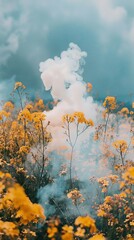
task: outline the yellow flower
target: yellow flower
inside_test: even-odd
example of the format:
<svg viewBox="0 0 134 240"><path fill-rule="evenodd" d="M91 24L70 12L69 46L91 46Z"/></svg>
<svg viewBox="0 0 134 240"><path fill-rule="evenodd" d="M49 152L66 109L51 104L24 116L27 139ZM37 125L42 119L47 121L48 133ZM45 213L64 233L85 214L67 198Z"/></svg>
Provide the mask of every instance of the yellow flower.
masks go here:
<svg viewBox="0 0 134 240"><path fill-rule="evenodd" d="M76 233L75 231L75 236L82 237L84 237L85 231L86 230L80 227L78 227Z"/></svg>
<svg viewBox="0 0 134 240"><path fill-rule="evenodd" d="M101 209L100 208L97 212L97 216L100 217L105 217L106 215L105 211Z"/></svg>
<svg viewBox="0 0 134 240"><path fill-rule="evenodd" d="M0 120L4 119L4 117L7 118L10 116L10 112L6 112L5 110L1 110L0 113Z"/></svg>
<svg viewBox="0 0 134 240"><path fill-rule="evenodd" d="M67 114L63 115L62 120L64 122L72 123L72 121L73 123L76 119L77 123L81 124L85 124L89 126L94 126L94 121L93 123L92 119L86 119L83 112L75 112L72 114Z"/></svg>
<svg viewBox="0 0 134 240"><path fill-rule="evenodd" d="M5 188L5 186L1 181L0 183L0 193L2 193Z"/></svg>
<svg viewBox="0 0 134 240"><path fill-rule="evenodd" d="M25 120L32 121L32 115L28 109L26 108L21 111L20 112L18 116L18 120Z"/></svg>
<svg viewBox="0 0 134 240"><path fill-rule="evenodd" d="M86 124L93 127L94 126L94 122L90 119L86 120L85 119L85 124Z"/></svg>
<svg viewBox="0 0 134 240"><path fill-rule="evenodd" d="M127 171L127 172L129 176L129 177L134 179L134 167L129 167Z"/></svg>
<svg viewBox="0 0 134 240"><path fill-rule="evenodd" d="M104 101L103 105L106 109L107 108L108 111L114 110L116 107L116 98L111 96L107 96Z"/></svg>
<svg viewBox="0 0 134 240"><path fill-rule="evenodd" d="M93 219L89 216L80 216L78 217L77 217L75 221L75 225L80 225L82 227L86 227L90 228L90 233L95 233L97 230L95 224L95 220Z"/></svg>
<svg viewBox="0 0 134 240"><path fill-rule="evenodd" d="M116 183L118 178L118 176L116 175L112 175L112 174L108 176L112 183Z"/></svg>
<svg viewBox="0 0 134 240"><path fill-rule="evenodd" d="M66 225L62 227L63 232L62 233L61 239L64 240L73 240L73 236L74 232L73 231L73 227L71 226Z"/></svg>
<svg viewBox="0 0 134 240"><path fill-rule="evenodd" d="M28 154L30 150L31 149L27 146L21 146L19 152L23 154Z"/></svg>
<svg viewBox="0 0 134 240"><path fill-rule="evenodd" d="M55 235L58 231L58 229L54 226L50 227L48 227L47 231L49 239L50 238L51 238L55 236Z"/></svg>
<svg viewBox="0 0 134 240"><path fill-rule="evenodd" d="M77 119L78 123L85 123L85 119L86 120L83 112L74 112L73 116L74 116L75 119Z"/></svg>
<svg viewBox="0 0 134 240"><path fill-rule="evenodd" d="M123 179L129 183L130 184L134 184L134 167L129 167L126 172L122 175Z"/></svg>
<svg viewBox="0 0 134 240"><path fill-rule="evenodd" d="M7 173L5 173L5 177L7 178L11 178L11 174Z"/></svg>
<svg viewBox="0 0 134 240"><path fill-rule="evenodd" d="M85 199L84 199L82 195L78 189L75 189L71 191L67 194L67 197L72 199L73 204L75 204L75 206L78 202L79 200L79 203L83 203Z"/></svg>
<svg viewBox="0 0 134 240"><path fill-rule="evenodd" d="M105 201L106 203L110 203L111 199L111 196L107 196L106 198L105 196Z"/></svg>
<svg viewBox="0 0 134 240"><path fill-rule="evenodd" d="M127 151L128 146L126 141L124 140L115 140L117 141L113 142L113 144L112 144L115 149L119 150L119 151L124 153L125 152Z"/></svg>
<svg viewBox="0 0 134 240"><path fill-rule="evenodd" d="M25 107L25 109L31 110L33 108L32 104L27 104Z"/></svg>
<svg viewBox="0 0 134 240"><path fill-rule="evenodd" d="M122 192L118 195L122 198L126 198L127 196L125 192Z"/></svg>
<svg viewBox="0 0 134 240"><path fill-rule="evenodd" d="M11 108L11 111L14 107L13 103L9 101L5 103L3 107L4 110L10 110Z"/></svg>
<svg viewBox="0 0 134 240"><path fill-rule="evenodd" d="M67 233L69 232L65 233L61 236L61 239L64 240L73 240L74 238L73 237L73 233Z"/></svg>
<svg viewBox="0 0 134 240"><path fill-rule="evenodd" d="M62 229L64 232L73 233L73 227L71 226L66 225L62 227Z"/></svg>
<svg viewBox="0 0 134 240"><path fill-rule="evenodd" d="M91 240L105 240L106 238L102 235L104 234L96 234L96 235L88 239Z"/></svg>
<svg viewBox="0 0 134 240"><path fill-rule="evenodd" d="M16 82L14 87L14 91L15 90L19 88L21 88L25 89L26 87L21 83L23 82Z"/></svg>
<svg viewBox="0 0 134 240"><path fill-rule="evenodd" d="M63 122L70 122L70 123L74 122L74 116L70 114L65 114L62 119Z"/></svg>
<svg viewBox="0 0 134 240"><path fill-rule="evenodd" d="M19 230L16 225L15 223L11 222L4 222L0 220L0 233L2 233L8 236L15 237L15 236L19 236Z"/></svg>
<svg viewBox="0 0 134 240"><path fill-rule="evenodd" d="M34 123L40 123L40 122L45 120L46 116L43 112L34 112L32 115L32 119Z"/></svg>
<svg viewBox="0 0 134 240"><path fill-rule="evenodd" d="M128 115L129 113L129 112L128 108L125 107L121 109L120 113L124 115Z"/></svg>
<svg viewBox="0 0 134 240"><path fill-rule="evenodd" d="M130 234L128 234L126 240L134 240L134 237Z"/></svg>

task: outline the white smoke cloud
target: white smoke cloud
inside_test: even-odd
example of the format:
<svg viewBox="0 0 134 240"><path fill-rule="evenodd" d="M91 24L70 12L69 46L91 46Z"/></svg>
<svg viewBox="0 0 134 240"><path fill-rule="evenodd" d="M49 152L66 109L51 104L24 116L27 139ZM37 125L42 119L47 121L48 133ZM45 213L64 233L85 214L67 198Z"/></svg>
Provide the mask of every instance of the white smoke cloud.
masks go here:
<svg viewBox="0 0 134 240"><path fill-rule="evenodd" d="M60 146L65 144L66 137L63 133L64 131L61 126L62 126L62 117L64 114L71 113L78 111L83 112L87 118L96 119L96 113L97 115L96 109L97 105L93 101L93 97L86 97L86 85L82 77L82 70L81 66L84 62L84 58L87 56L86 52L81 51L81 50L75 43L70 43L67 51L63 51L60 57L55 57L53 61L53 59L49 59L44 62L41 62L40 65L41 77L45 86L46 90L51 90L51 94L54 100L59 100L59 102L50 112L45 112L47 116L47 120L50 121L50 125L49 129L52 134L53 140L51 144L51 150L57 149L58 145Z"/></svg>
<svg viewBox="0 0 134 240"><path fill-rule="evenodd" d="M66 212L66 216L71 214L76 215L78 214L72 205L70 200L67 199L66 194L66 184L63 184L63 182L67 181L69 172L67 170L67 174L64 178L59 176L59 172L62 165L65 164L68 168L70 156L70 148L66 140L66 136L64 133L64 128L62 128L62 116L65 114L72 113L76 111L84 112L86 118L90 118L96 121L97 117L97 111L98 105L94 102L92 97L87 95L86 88L86 84L83 80L82 73L83 72L82 65L84 63L84 59L87 55L87 53L82 51L76 44L70 42L68 50L62 52L60 57L56 57L53 59L49 59L44 62L40 62L40 67L41 77L46 89L51 91L52 96L55 101L58 100L58 103L52 110L45 112L48 121L50 121L49 130L52 135L52 142L48 144L47 149L51 154L54 150L54 155L52 154L51 160L52 166L51 177L55 179L53 183L49 184L38 191L38 196L41 203L47 211L45 211L48 216L55 213L56 206L49 203L49 199L53 198L55 201L64 199L67 205ZM73 177L74 177L87 182L91 173L93 174L95 167L91 170L91 161L89 161L93 155L97 156L96 155L95 149L88 144L91 143L90 137L93 130L89 129L80 137L74 152L73 163L72 170L73 168ZM71 129L71 139L75 138L75 123ZM86 152L81 152L82 148L82 143L85 148ZM87 207L81 210L87 214ZM66 151L62 150L64 146L68 147ZM87 155L87 148L89 151ZM86 171L84 170L86 166Z"/></svg>
<svg viewBox="0 0 134 240"><path fill-rule="evenodd" d="M95 103L91 96L87 96L85 83L82 76L82 65L87 54L80 49L76 44L70 42L69 47L66 51L62 52L60 57L54 57L54 59L50 59L40 63L40 67L41 77L46 89L51 91L52 96L55 101L58 100L57 105L51 110L45 112L47 121L50 121L49 130L52 135L52 142L48 144L47 148L52 167L50 175L55 181L38 190L38 194L39 200L46 210L47 217L50 214L54 214L57 207L57 201L64 201L67 207L63 210L66 216L70 216L79 214L67 198L67 194L69 177L70 148L66 140L66 136L62 127L62 115L78 111L83 112L87 118L91 118L95 122L96 126L101 123L104 124L102 120L102 110L105 110L99 104ZM107 133L113 138L108 137L106 142L102 139L97 142L93 140L94 128L86 131L79 139L76 145L73 153L72 172L72 178L78 181L79 187L86 201L79 207L83 214L91 214L91 208L87 196L92 195L92 201L96 191L89 182L89 178L94 176L97 177L106 176L112 172L110 165L113 161L113 154L118 155L115 149L112 146L112 142L118 139L125 139L128 143L131 133L131 125L128 120L120 118L120 125L117 133L116 129L109 128ZM109 126L116 125L116 115L112 114L111 113L109 121ZM60 177L60 170L63 165L67 165L67 171L65 176ZM71 132L71 138L73 138L75 134L75 125L72 125ZM131 159L133 153L129 153L127 157ZM50 198L54 200L53 204L49 203ZM111 154L109 158L111 157L110 162L108 162L108 154ZM65 146L69 147L67 149L61 148ZM116 161L120 161L118 156Z"/></svg>

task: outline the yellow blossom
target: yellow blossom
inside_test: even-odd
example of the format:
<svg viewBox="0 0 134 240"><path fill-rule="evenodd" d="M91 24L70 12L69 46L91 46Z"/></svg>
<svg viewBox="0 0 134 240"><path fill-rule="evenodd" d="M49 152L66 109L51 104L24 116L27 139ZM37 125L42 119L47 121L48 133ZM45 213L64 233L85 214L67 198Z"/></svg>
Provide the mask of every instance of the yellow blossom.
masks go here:
<svg viewBox="0 0 134 240"><path fill-rule="evenodd" d="M26 87L21 83L23 82L16 82L14 87L14 91L15 90L19 88L21 88L25 89Z"/></svg>
<svg viewBox="0 0 134 240"><path fill-rule="evenodd" d="M106 212L104 210L100 209L97 211L97 216L100 217L105 217L106 216Z"/></svg>
<svg viewBox="0 0 134 240"><path fill-rule="evenodd" d="M14 107L13 103L9 101L5 103L3 107L3 109L7 111L8 110L12 110Z"/></svg>
<svg viewBox="0 0 134 240"><path fill-rule="evenodd" d="M64 240L73 240L73 234L74 236L73 227L71 226L66 225L62 227L62 234L61 239Z"/></svg>
<svg viewBox="0 0 134 240"><path fill-rule="evenodd" d="M82 227L86 227L90 228L90 233L95 233L97 230L95 224L95 220L93 219L89 216L80 216L78 217L77 217L75 221L75 225L80 225Z"/></svg>
<svg viewBox="0 0 134 240"><path fill-rule="evenodd" d="M78 227L76 233L75 231L75 236L82 237L84 237L85 231L86 230L80 227Z"/></svg>
<svg viewBox="0 0 134 240"><path fill-rule="evenodd" d="M104 234L97 234L92 237L88 239L90 240L105 240L106 238L102 235Z"/></svg>
<svg viewBox="0 0 134 240"><path fill-rule="evenodd" d="M126 141L124 140L115 140L117 141L113 142L113 144L112 144L114 148L118 150L123 153L127 151L128 146Z"/></svg>
<svg viewBox="0 0 134 240"><path fill-rule="evenodd" d="M104 101L103 105L106 109L107 108L108 111L114 110L116 107L116 98L111 96L107 96Z"/></svg>
<svg viewBox="0 0 134 240"><path fill-rule="evenodd" d="M0 220L0 233L3 234L8 235L6 236L14 237L19 235L19 229L18 229L16 224L12 222L6 222L8 221L4 222Z"/></svg>
<svg viewBox="0 0 134 240"><path fill-rule="evenodd" d="M52 227L48 227L47 231L49 239L50 238L51 238L55 236L55 235L58 231L57 227L53 226Z"/></svg>
<svg viewBox="0 0 134 240"><path fill-rule="evenodd" d="M128 108L125 107L121 109L120 113L124 115L128 115L129 113L129 112Z"/></svg>
<svg viewBox="0 0 134 240"><path fill-rule="evenodd" d="M77 203L78 205L78 200L80 204L81 203L83 203L85 199L84 199L82 195L78 189L75 189L71 191L67 194L67 197L72 199L72 202L76 205Z"/></svg>
<svg viewBox="0 0 134 240"><path fill-rule="evenodd" d="M30 150L31 149L27 146L21 146L19 152L23 154L28 154Z"/></svg>

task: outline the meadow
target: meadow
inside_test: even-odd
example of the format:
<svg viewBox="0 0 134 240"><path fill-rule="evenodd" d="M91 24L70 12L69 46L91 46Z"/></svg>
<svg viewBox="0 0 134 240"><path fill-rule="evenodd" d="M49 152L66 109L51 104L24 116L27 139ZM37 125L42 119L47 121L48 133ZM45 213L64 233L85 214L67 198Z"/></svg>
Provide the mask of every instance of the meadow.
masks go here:
<svg viewBox="0 0 134 240"><path fill-rule="evenodd" d="M0 115L0 192L1 196L0 203L0 236L2 240L15 239L22 239L81 240L133 240L133 227L134 223L133 206L133 199L134 167L133 159L134 155L134 104L132 101L128 107L114 96L106 96L103 101L94 100L92 96L93 87L91 83L84 81L82 75L83 71L82 66L85 58L87 54L80 49L76 44L70 43L69 48L61 53L61 56L50 59L40 63L41 78L47 91L50 91L52 98L45 103L43 99L37 98L33 101L30 100L26 87L22 82L16 82L8 102L1 102Z"/></svg>

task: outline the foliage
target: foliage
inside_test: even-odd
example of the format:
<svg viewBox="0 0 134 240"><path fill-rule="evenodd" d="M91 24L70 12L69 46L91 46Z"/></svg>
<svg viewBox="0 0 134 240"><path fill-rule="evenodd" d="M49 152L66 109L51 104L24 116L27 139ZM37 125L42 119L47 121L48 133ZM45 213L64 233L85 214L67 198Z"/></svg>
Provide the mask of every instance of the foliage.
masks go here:
<svg viewBox="0 0 134 240"><path fill-rule="evenodd" d="M64 197L61 204L61 199L50 199L58 210L58 215L50 216L46 219L43 208L38 204L37 191L45 186L49 187L54 181L51 175L52 163L47 151L48 147L52 140L51 132L49 130L50 123L47 119L47 111L44 114L43 110L49 110L44 104L43 99L37 99L33 102L28 100L25 91L26 87L21 82L17 82L14 88L13 95L17 100L17 105L11 100L2 105L0 112L0 170L0 235L1 239L32 239L75 240L79 239L88 240L134 240L132 229L134 224L133 205L134 163L133 164L134 148L134 118L133 103L131 109L125 106L119 105L116 98L112 96L107 96L95 122L91 119L87 119L83 112L74 112L63 115L61 129L63 129L65 134L70 153L69 162L68 166L63 165L57 178L61 178L65 186ZM91 130L92 132L92 142L99 150L101 154L97 156L97 161L93 157L90 161L91 168L95 165L97 172L96 176L92 176L89 180L89 184L92 189L91 196L83 195L84 183L74 177L74 168L75 152L79 138ZM75 214L71 216L66 216L66 209L65 207L68 201ZM82 214L80 206L84 206L85 202L88 203L90 211L86 214ZM87 85L87 95L92 91L92 86L89 82Z"/></svg>

